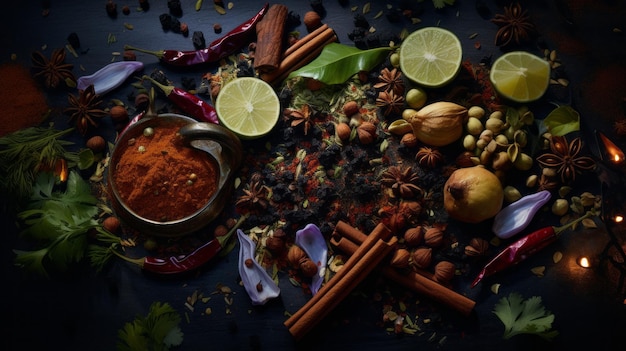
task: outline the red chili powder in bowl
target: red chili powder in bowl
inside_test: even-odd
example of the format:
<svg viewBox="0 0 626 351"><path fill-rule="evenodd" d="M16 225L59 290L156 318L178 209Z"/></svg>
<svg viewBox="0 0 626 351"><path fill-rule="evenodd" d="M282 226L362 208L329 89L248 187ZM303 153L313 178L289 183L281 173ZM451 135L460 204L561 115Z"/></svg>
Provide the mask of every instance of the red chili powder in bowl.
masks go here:
<svg viewBox="0 0 626 351"><path fill-rule="evenodd" d="M113 178L118 194L127 207L143 218L162 222L178 220L194 214L206 205L217 189L219 171L216 162L205 152L186 146L178 132L184 123L151 123L153 135L146 135L139 130L137 136L131 139L123 147L114 167Z"/></svg>

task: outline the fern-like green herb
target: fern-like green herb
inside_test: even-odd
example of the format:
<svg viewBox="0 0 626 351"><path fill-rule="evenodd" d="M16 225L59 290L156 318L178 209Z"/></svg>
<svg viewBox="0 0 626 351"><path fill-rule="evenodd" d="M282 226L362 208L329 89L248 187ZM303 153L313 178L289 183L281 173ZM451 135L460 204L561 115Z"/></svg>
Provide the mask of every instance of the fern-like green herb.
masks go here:
<svg viewBox="0 0 626 351"><path fill-rule="evenodd" d="M41 169L54 169L57 160L63 157L74 159L73 155L65 149L74 143L60 139L68 134L74 129L58 130L53 128L35 127L29 127L4 136L0 138L0 192L7 194L9 200L21 201L30 195L37 171Z"/></svg>
<svg viewBox="0 0 626 351"><path fill-rule="evenodd" d="M532 334L537 335L545 339L550 340L559 334L557 330L552 330L552 323L554 322L555 316L543 307L541 297L535 296L525 300L519 293L511 293L508 297L504 297L499 300L495 307L494 312L504 325L505 329L503 336L505 340L519 334Z"/></svg>

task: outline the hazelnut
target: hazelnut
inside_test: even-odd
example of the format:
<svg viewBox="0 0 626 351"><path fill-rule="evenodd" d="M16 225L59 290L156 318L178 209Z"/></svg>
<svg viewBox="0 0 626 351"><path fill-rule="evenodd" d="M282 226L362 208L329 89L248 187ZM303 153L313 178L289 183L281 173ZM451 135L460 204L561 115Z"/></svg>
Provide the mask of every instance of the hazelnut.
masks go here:
<svg viewBox="0 0 626 351"><path fill-rule="evenodd" d="M376 129L376 125L370 122L365 121L360 124L357 128L358 137L360 142L365 145L370 144L375 140L377 136Z"/></svg>
<svg viewBox="0 0 626 351"><path fill-rule="evenodd" d="M342 108L344 114L349 117L359 112L359 107L356 101L351 100L351 101L346 102L343 106L343 110Z"/></svg>
<svg viewBox="0 0 626 351"><path fill-rule="evenodd" d="M320 27L322 24L320 15L317 12L313 11L310 11L306 12L303 18L303 24L304 22L306 28L309 33Z"/></svg>
<svg viewBox="0 0 626 351"><path fill-rule="evenodd" d="M391 259L390 264L392 267L401 268L405 268L409 266L410 257L411 257L410 253L407 249L401 248L395 251Z"/></svg>
<svg viewBox="0 0 626 351"><path fill-rule="evenodd" d="M300 263L300 269L302 273L305 277L312 277L317 274L318 270L318 268L316 264L311 260L307 258Z"/></svg>
<svg viewBox="0 0 626 351"><path fill-rule="evenodd" d="M106 230L111 233L116 233L119 229L121 225L120 221L117 217L113 216L110 216L105 219L104 219L102 223L102 227Z"/></svg>
<svg viewBox="0 0 626 351"><path fill-rule="evenodd" d="M422 242L424 238L424 231L422 226L415 226L417 227L410 228L405 231L404 236L405 244L408 246L413 247L417 246L422 243Z"/></svg>
<svg viewBox="0 0 626 351"><path fill-rule="evenodd" d="M432 249L428 247L419 247L413 251L411 255L412 263L416 268L425 269L429 267L432 261Z"/></svg>
<svg viewBox="0 0 626 351"><path fill-rule="evenodd" d="M286 248L284 240L281 238L271 236L267 238L265 245L268 250L275 254L280 253Z"/></svg>
<svg viewBox="0 0 626 351"><path fill-rule="evenodd" d="M426 230L424 234L424 240L426 245L430 247L438 247L442 245L443 241L443 231L440 229L435 227L431 227Z"/></svg>
<svg viewBox="0 0 626 351"><path fill-rule="evenodd" d="M400 142L401 144L407 147L415 147L418 143L418 141L414 133L410 132L403 135Z"/></svg>
<svg viewBox="0 0 626 351"><path fill-rule="evenodd" d="M305 253L304 250L297 245L292 245L289 249L287 255L287 260L291 266L296 267L300 264L301 261L307 258Z"/></svg>
<svg viewBox="0 0 626 351"><path fill-rule="evenodd" d="M456 268L452 262L446 261L439 261L435 266L433 279L438 282L443 284L447 284L451 281L454 276Z"/></svg>
<svg viewBox="0 0 626 351"><path fill-rule="evenodd" d="M135 107L139 110L143 110L147 108L150 102L150 98L148 94L144 93L139 93L135 98Z"/></svg>
<svg viewBox="0 0 626 351"><path fill-rule="evenodd" d="M101 136L93 136L86 141L86 147L90 149L95 153L103 152L106 146L106 142L105 139Z"/></svg>
<svg viewBox="0 0 626 351"><path fill-rule="evenodd" d="M112 107L111 107L109 111L110 116L113 122L117 124L118 123L125 123L128 119L128 112L126 108L124 106L120 105L116 105Z"/></svg>
<svg viewBox="0 0 626 351"><path fill-rule="evenodd" d="M336 134L336 135L341 141L345 141L349 139L351 134L351 128L347 123L343 122L337 124L335 128Z"/></svg>
<svg viewBox="0 0 626 351"><path fill-rule="evenodd" d="M465 247L464 251L467 256L480 256L485 255L489 247L489 244L487 240L480 238L472 238L469 244Z"/></svg>

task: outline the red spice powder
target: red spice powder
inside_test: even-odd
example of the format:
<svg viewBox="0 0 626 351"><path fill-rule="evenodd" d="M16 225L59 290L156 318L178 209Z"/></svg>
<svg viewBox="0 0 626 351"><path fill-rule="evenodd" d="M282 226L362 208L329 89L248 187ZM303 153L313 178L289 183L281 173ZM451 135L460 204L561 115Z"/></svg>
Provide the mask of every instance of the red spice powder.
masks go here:
<svg viewBox="0 0 626 351"><path fill-rule="evenodd" d="M27 68L17 63L7 63L0 66L0 98L3 102L0 106L0 137L24 128L39 125L45 118L49 109L45 95L31 75Z"/></svg>
<svg viewBox="0 0 626 351"><path fill-rule="evenodd" d="M113 174L117 190L126 205L142 217L158 221L172 221L186 217L200 210L217 190L218 174L218 168L213 159L202 151L185 146L178 132L182 125L162 123L154 127L154 135L147 137L141 134L136 137L134 143L125 148L120 155Z"/></svg>

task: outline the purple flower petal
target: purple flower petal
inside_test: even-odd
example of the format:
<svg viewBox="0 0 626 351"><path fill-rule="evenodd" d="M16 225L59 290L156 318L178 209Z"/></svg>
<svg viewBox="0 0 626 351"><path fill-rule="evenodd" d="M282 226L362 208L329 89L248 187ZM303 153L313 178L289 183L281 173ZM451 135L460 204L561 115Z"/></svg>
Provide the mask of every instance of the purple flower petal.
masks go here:
<svg viewBox="0 0 626 351"><path fill-rule="evenodd" d="M136 71L143 69L144 65L141 61L121 61L108 64L93 74L91 75L79 77L77 80L77 89L84 90L90 85L94 85L94 90L96 94L102 95L118 87L131 75Z"/></svg>
<svg viewBox="0 0 626 351"><path fill-rule="evenodd" d="M523 230L532 220L537 211L546 203L550 200L551 194L547 189L539 192L525 196L502 209L494 218L492 229L495 235L502 239L506 239L511 237Z"/></svg>
<svg viewBox="0 0 626 351"><path fill-rule="evenodd" d="M256 249L256 245L242 230L238 229L237 233L240 245L238 269L245 289L252 301L252 305L263 305L269 300L280 295L280 289L271 278L266 271L254 258ZM248 267L245 263L247 259L251 259L252 266ZM259 283L261 288L259 288Z"/></svg>
<svg viewBox="0 0 626 351"><path fill-rule="evenodd" d="M313 224L308 224L302 229L296 232L295 243L303 249L311 260L317 265L318 271L316 275L312 277L311 291L315 295L323 283L326 269L328 246L319 228Z"/></svg>

